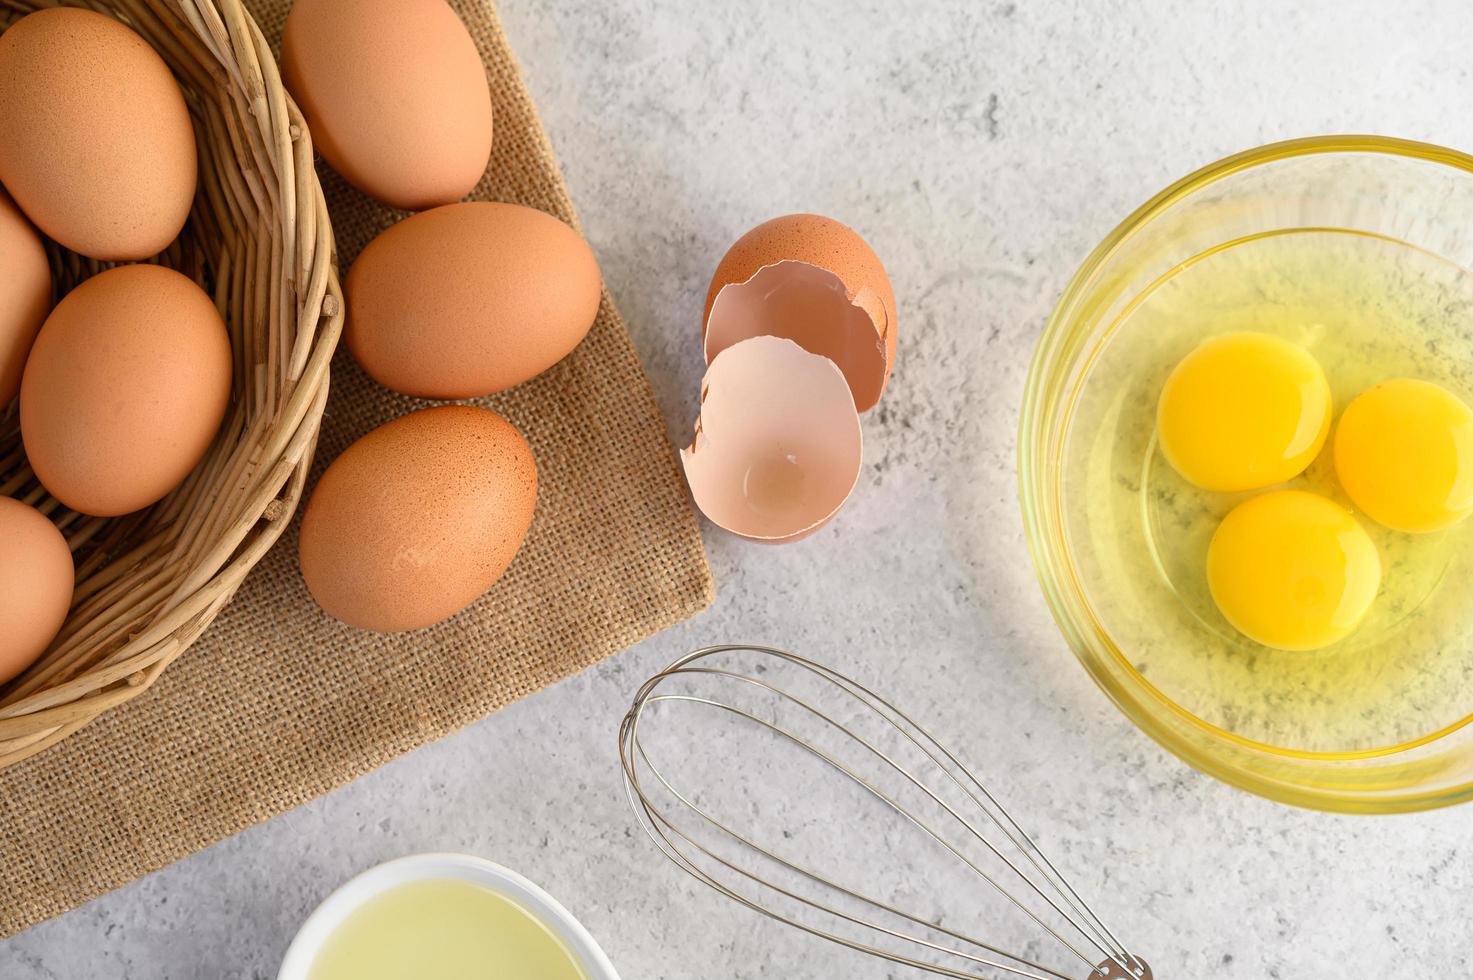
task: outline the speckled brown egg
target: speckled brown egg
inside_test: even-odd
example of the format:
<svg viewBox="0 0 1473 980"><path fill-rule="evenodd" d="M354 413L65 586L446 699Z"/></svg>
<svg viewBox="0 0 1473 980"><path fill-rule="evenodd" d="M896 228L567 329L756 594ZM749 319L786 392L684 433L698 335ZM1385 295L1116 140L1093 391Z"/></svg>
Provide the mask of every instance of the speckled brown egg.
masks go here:
<svg viewBox="0 0 1473 980"><path fill-rule="evenodd" d="M0 685L19 675L43 653L62 626L72 600L75 573L71 554L65 538L45 515L21 501L0 496Z"/></svg>
<svg viewBox="0 0 1473 980"><path fill-rule="evenodd" d="M299 540L299 561L308 590L326 612L350 626L387 633L430 626L463 610L494 584L511 563L531 525L537 496L537 473L530 447L512 425L493 411L458 405L423 409L384 424L350 445L322 474L305 509Z"/></svg>
<svg viewBox="0 0 1473 980"><path fill-rule="evenodd" d="M856 392L856 404L861 412L875 405L893 370L897 341L897 313L894 293L881 260L859 233L837 220L816 214L793 214L771 219L749 231L733 245L719 263L710 284L702 322L702 336L705 341L713 306L725 287L749 282L758 272L782 262L802 263L832 274L842 282L852 302L869 314L883 347L884 361L878 383ZM842 361L838 351L803 344L814 352ZM718 351L707 348L708 362ZM777 335L788 336L788 331L777 331ZM789 337L802 342L807 338Z"/></svg>
<svg viewBox="0 0 1473 980"><path fill-rule="evenodd" d="M202 458L220 426L229 398L233 362L226 328L210 297L193 281L173 270L151 265L130 265L107 270L79 285L57 305L39 332L23 375L20 404L22 438L29 461L43 485L66 506L96 516L119 516L152 504L180 484Z"/></svg>
<svg viewBox="0 0 1473 980"><path fill-rule="evenodd" d="M283 80L306 116L316 148L334 169L360 190L392 206L415 211L459 200L472 190L487 168L492 144L492 105L485 70L473 40L446 0L296 0L286 21L282 42Z"/></svg>
<svg viewBox="0 0 1473 980"><path fill-rule="evenodd" d="M106 15L75 8L52 8L29 14L0 35L0 178L26 215L46 234L70 250L103 260L141 259L159 253L178 235L187 217L198 181L195 137L180 87L157 52L134 31Z"/></svg>
<svg viewBox="0 0 1473 980"><path fill-rule="evenodd" d="M35 337L51 306L52 284L46 252L39 236L4 190L0 187L0 412L17 396L25 361Z"/></svg>
<svg viewBox="0 0 1473 980"><path fill-rule="evenodd" d="M413 216L387 229L367 246L353 264L346 278L347 322L343 339L366 373L385 386L405 394L436 399L472 398L500 391L538 375L570 353L590 330L600 303L600 273L590 248L570 226L543 212L514 204L472 202L442 207Z"/></svg>

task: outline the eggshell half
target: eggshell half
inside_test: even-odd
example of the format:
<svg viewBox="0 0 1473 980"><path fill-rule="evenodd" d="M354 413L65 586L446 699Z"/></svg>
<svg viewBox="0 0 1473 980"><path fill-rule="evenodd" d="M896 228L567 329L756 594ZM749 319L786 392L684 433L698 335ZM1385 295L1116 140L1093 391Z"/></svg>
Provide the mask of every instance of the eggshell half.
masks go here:
<svg viewBox="0 0 1473 980"><path fill-rule="evenodd" d="M63 625L72 600L75 574L72 557L66 540L52 522L38 510L10 497L0 497L0 684L15 678L40 657Z"/></svg>
<svg viewBox="0 0 1473 980"><path fill-rule="evenodd" d="M862 457L861 428L847 380L832 360L807 352L791 340L762 335L733 345L714 357L704 380L701 411L692 445L680 454L696 505L714 524L744 537L773 543L795 541L819 529L837 513L857 483Z"/></svg>
<svg viewBox="0 0 1473 980"><path fill-rule="evenodd" d="M501 391L540 374L571 352L589 331L600 304L600 272L591 250L575 231L557 218L535 209L507 203L470 202L433 209L395 224L369 243L350 268L345 285L347 311L344 341L367 374L386 387L412 396L440 399L472 398Z"/></svg>
<svg viewBox="0 0 1473 980"><path fill-rule="evenodd" d="M759 269L747 282L729 284L718 293L709 316L705 342L707 362L737 342L764 335L792 340L808 351L833 360L849 382L856 405L862 410L872 407L881 397L888 371L885 343L868 311L850 300L844 283L836 274L806 263L786 260Z"/></svg>
<svg viewBox="0 0 1473 980"><path fill-rule="evenodd" d="M386 633L430 626L462 610L493 585L511 563L532 523L537 493L536 465L528 444L510 423L489 409L458 405L423 409L384 424L350 445L322 474L305 509L299 540L299 561L308 590L327 613L352 626Z"/></svg>
<svg viewBox="0 0 1473 980"><path fill-rule="evenodd" d="M0 412L18 395L25 361L35 337L51 307L52 283L47 256L40 237L4 190L0 187Z"/></svg>
<svg viewBox="0 0 1473 980"><path fill-rule="evenodd" d="M333 168L360 190L394 207L416 210L454 202L473 190L487 167L492 145L492 106L486 74L473 38L445 0L295 0L285 25L281 44L284 81L306 116L316 148Z"/></svg>
<svg viewBox="0 0 1473 980"><path fill-rule="evenodd" d="M68 249L102 260L142 259L163 251L180 232L188 215L198 181L195 136L181 90L165 62L137 33L110 17L80 8L53 8L26 15L0 36L0 181L39 229Z"/></svg>
<svg viewBox="0 0 1473 980"><path fill-rule="evenodd" d="M181 483L203 457L219 428L229 400L233 360L227 330L211 299L196 283L176 271L153 265L127 265L105 271L84 282L58 303L38 334L23 375L20 399L21 433L27 457L39 480L62 504L87 514L107 517L129 513L156 502Z"/></svg>
<svg viewBox="0 0 1473 980"><path fill-rule="evenodd" d="M766 334L794 340L806 349L834 360L848 376L860 412L876 405L889 379L895 358L897 315L893 291L880 259L860 235L842 223L816 214L795 214L769 220L740 237L719 263L708 291L702 329L708 363L729 346L748 337ZM800 266L824 271L841 284L847 304L833 301L834 284ZM853 314L855 307L868 315L868 327ZM739 294L726 299L717 310L718 299L727 290ZM871 346L883 351L882 364L870 353Z"/></svg>

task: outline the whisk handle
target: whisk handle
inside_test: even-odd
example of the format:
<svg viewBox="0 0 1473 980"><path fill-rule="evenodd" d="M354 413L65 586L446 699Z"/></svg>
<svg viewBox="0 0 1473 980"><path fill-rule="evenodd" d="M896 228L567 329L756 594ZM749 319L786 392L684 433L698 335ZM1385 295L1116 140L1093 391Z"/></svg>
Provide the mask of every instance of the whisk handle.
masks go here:
<svg viewBox="0 0 1473 980"><path fill-rule="evenodd" d="M1153 974L1149 965L1142 959L1134 956L1134 960L1141 968L1142 972L1137 973L1125 970L1113 960L1107 960L1099 965L1089 976L1089 980L1153 980Z"/></svg>

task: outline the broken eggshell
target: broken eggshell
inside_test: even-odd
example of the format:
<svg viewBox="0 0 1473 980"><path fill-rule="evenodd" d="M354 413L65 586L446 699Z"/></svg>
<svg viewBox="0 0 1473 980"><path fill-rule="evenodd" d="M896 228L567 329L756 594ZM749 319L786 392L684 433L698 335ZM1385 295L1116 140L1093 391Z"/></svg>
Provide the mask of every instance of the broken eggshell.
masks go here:
<svg viewBox="0 0 1473 980"><path fill-rule="evenodd" d="M877 403L889 379L896 350L896 312L893 292L880 259L857 232L832 219L814 214L794 214L770 220L748 232L733 245L716 269L708 294L702 328L707 363L732 345L756 336L775 336L793 340L805 349L834 361L848 379L858 411L866 411Z"/></svg>
<svg viewBox="0 0 1473 980"><path fill-rule="evenodd" d="M714 357L703 381L701 412L691 447L680 454L697 507L717 526L749 539L777 543L795 541L823 527L844 504L858 481L862 454L861 428L848 381L833 360L807 351L791 340L763 335L735 343Z"/></svg>

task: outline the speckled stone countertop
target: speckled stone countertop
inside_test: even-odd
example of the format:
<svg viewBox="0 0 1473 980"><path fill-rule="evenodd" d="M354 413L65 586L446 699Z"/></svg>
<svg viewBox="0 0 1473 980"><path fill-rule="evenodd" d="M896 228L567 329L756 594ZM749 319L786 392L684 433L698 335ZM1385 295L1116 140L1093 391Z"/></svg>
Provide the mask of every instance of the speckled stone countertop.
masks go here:
<svg viewBox="0 0 1473 980"><path fill-rule="evenodd" d="M778 549L707 533L720 596L709 613L314 802L0 945L3 980L271 978L296 925L340 881L383 859L431 849L475 852L520 870L557 895L596 935L626 979L899 977L898 973L730 908L664 863L634 827L619 780L614 728L638 681L692 647L723 641L767 641L855 671L892 695L978 763L1050 853L1154 961L1162 980L1329 980L1345 976L1460 977L1472 975L1473 810L1374 820L1302 812L1260 800L1197 774L1131 727L1079 669L1048 615L1027 556L1015 490L1015 418L1030 352L1052 304L1083 255L1125 214L1170 180L1231 152L1287 136L1360 130L1473 147L1470 4L1357 0L1198 2L791 0L702 4L649 0L502 0L502 10L610 286L630 324L676 439L688 433L702 370L697 338L707 278L725 246L759 219L799 209L829 213L860 228L887 262L901 307L899 367L883 405L865 421L867 467L849 507L816 538ZM939 908L966 896L929 895Z"/></svg>

